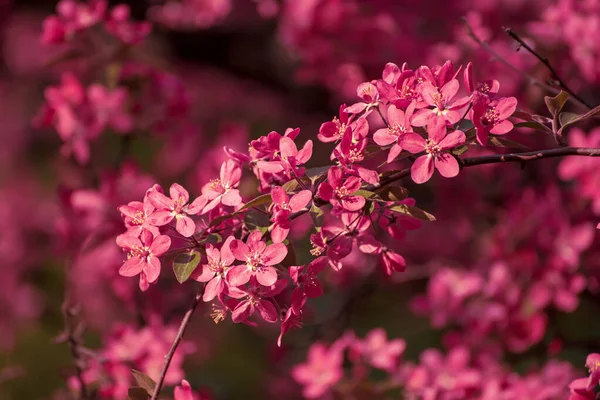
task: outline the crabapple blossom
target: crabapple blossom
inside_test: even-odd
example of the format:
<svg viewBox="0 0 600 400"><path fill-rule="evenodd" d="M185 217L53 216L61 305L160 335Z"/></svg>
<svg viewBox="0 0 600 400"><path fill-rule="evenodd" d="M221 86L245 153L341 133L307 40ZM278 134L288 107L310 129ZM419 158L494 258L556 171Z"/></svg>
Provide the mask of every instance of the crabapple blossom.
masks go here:
<svg viewBox="0 0 600 400"><path fill-rule="evenodd" d="M208 201L200 213L205 214L221 204L234 207L242 204L242 199L237 188L239 185L242 173L241 169L238 164L231 160L226 160L221 166L219 179L213 179L202 188L202 195Z"/></svg>
<svg viewBox="0 0 600 400"><path fill-rule="evenodd" d="M170 197L165 196L156 186L147 193L148 201L156 208L149 217L151 225L158 226L165 226L175 219L175 226L178 233L185 237L190 237L196 232L196 225L189 215L194 215L199 214L207 203L207 198L203 196L199 196L189 204L189 194L187 190L177 183L173 183L169 190Z"/></svg>
<svg viewBox="0 0 600 400"><path fill-rule="evenodd" d="M230 244L231 251L236 260L245 262L245 264L233 266L228 272L227 279L230 285L235 286L240 286L246 284L254 276L259 284L269 287L275 284L277 280L277 271L273 266L281 263L288 253L287 247L282 243L275 243L268 246L262 239L262 233L256 230L249 235L245 243L238 239L231 241Z"/></svg>
<svg viewBox="0 0 600 400"><path fill-rule="evenodd" d="M159 259L169 248L171 244L171 240L169 236L163 235L154 236L149 230L142 229L139 237L132 236L128 233L117 236L117 244L127 252L127 259L119 270L119 274L126 277L132 277L140 274L140 288L143 292L148 289L150 283L154 283L158 279L161 268L161 263Z"/></svg>
<svg viewBox="0 0 600 400"><path fill-rule="evenodd" d="M360 188L361 183L361 179L355 176L351 176L344 179L344 170L338 167L331 167L328 172L327 177L327 182L323 182L319 187L318 194L323 200L328 201L335 207L351 212L360 210L364 207L365 203L364 197L353 194Z"/></svg>
<svg viewBox="0 0 600 400"><path fill-rule="evenodd" d="M206 250L208 262L201 266L201 272L194 278L200 282L207 282L203 296L203 301L208 302L212 300L221 293L225 289L226 279L226 274L230 266L236 260L230 249L231 242L236 239L230 236L223 244L220 250L208 243Z"/></svg>
<svg viewBox="0 0 600 400"><path fill-rule="evenodd" d="M416 159L411 168L411 175L414 182L419 184L427 182L432 176L434 171L434 167L439 171L441 175L447 178L455 177L459 172L459 165L455 157L447 151L462 145L465 141L465 134L458 129L447 134L446 125L443 119L439 118L433 118L428 124L428 139L424 139L419 135L415 133L408 133L401 137L400 146L411 153L416 154L425 151L426 154L421 156Z"/></svg>
<svg viewBox="0 0 600 400"><path fill-rule="evenodd" d="M306 207L312 198L312 193L308 190L303 190L295 194L290 198L283 188L278 186L274 186L271 191L272 203L272 211L273 216L271 220L274 222L271 233L271 237L274 243L282 243L288 235L290 229L289 224L289 218L290 214L295 213Z"/></svg>

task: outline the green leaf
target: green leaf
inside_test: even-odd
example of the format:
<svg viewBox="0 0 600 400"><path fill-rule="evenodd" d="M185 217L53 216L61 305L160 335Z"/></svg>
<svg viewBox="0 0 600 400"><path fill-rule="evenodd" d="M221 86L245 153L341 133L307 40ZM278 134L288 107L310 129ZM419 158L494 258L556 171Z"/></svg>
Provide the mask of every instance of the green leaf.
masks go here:
<svg viewBox="0 0 600 400"><path fill-rule="evenodd" d="M309 212L315 226L317 227L321 227L323 222L324 213L322 209L319 207L313 204L311 207Z"/></svg>
<svg viewBox="0 0 600 400"><path fill-rule="evenodd" d="M584 114L574 117L575 114L569 113L562 113L567 115L560 120L562 125L558 132L559 136L561 135L563 130L569 126L586 120L594 117L598 117L600 114L600 106L598 106ZM565 122L563 124L563 118Z"/></svg>
<svg viewBox="0 0 600 400"><path fill-rule="evenodd" d="M563 91L560 91L559 94L554 97L546 96L543 98L550 113L553 117L557 115L562 109L567 101L569 97L567 93Z"/></svg>
<svg viewBox="0 0 600 400"><path fill-rule="evenodd" d="M517 142L509 140L505 138L496 136L490 136L489 139L489 143L490 143L495 146L500 147L506 147L515 148L526 149L527 147Z"/></svg>
<svg viewBox="0 0 600 400"><path fill-rule="evenodd" d="M132 387L128 389L128 399L131 400L146 400L150 399L150 396L146 390L140 387Z"/></svg>
<svg viewBox="0 0 600 400"><path fill-rule="evenodd" d="M462 146L461 146L452 150L452 154L456 155L457 156L464 154L468 149L468 145L464 145Z"/></svg>
<svg viewBox="0 0 600 400"><path fill-rule="evenodd" d="M365 197L363 198L368 199L378 199L379 197L380 196L376 193L371 191L363 190L365 189L360 189L353 193L352 194L352 195Z"/></svg>
<svg viewBox="0 0 600 400"><path fill-rule="evenodd" d="M434 221L437 219L431 214L427 213L427 212L416 207L402 204L398 204L393 206L389 208L389 210L410 216L423 220L430 221Z"/></svg>
<svg viewBox="0 0 600 400"><path fill-rule="evenodd" d="M512 117L513 117L527 121L533 121L532 114L529 113L525 111L520 110L516 110L512 115Z"/></svg>
<svg viewBox="0 0 600 400"><path fill-rule="evenodd" d="M217 233L211 233L206 237L205 241L206 243L215 244L221 243L223 240L221 235Z"/></svg>
<svg viewBox="0 0 600 400"><path fill-rule="evenodd" d="M269 226L271 223L268 215L257 211L248 211L244 216L244 222L249 230L260 230L263 234L267 231Z"/></svg>
<svg viewBox="0 0 600 400"><path fill-rule="evenodd" d="M208 228L211 228L217 226L231 218L232 218L237 214L235 211L234 213L227 215L223 215L213 219L213 220L210 221Z"/></svg>
<svg viewBox="0 0 600 400"><path fill-rule="evenodd" d="M255 198L247 203L236 212L239 212L266 204L272 203L272 199L270 194L264 194Z"/></svg>
<svg viewBox="0 0 600 400"><path fill-rule="evenodd" d="M405 187L391 186L385 186L379 193L382 199L389 201L396 201L394 202L405 200L408 196L408 191Z"/></svg>
<svg viewBox="0 0 600 400"><path fill-rule="evenodd" d="M294 179L295 180L291 180L283 184L282 187L286 192L286 193L290 193L295 191L300 188L301 188L300 184Z"/></svg>
<svg viewBox="0 0 600 400"><path fill-rule="evenodd" d="M561 126L567 125L573 123L581 116L578 114L568 112L564 112L559 115L559 119Z"/></svg>
<svg viewBox="0 0 600 400"><path fill-rule="evenodd" d="M196 250L192 250L187 252L179 254L175 258L173 264L173 269L176 277L179 283L183 283L188 280L193 271L197 268L201 258L200 252Z"/></svg>
<svg viewBox="0 0 600 400"><path fill-rule="evenodd" d="M131 372L133 375L138 385L145 390L146 390L147 393L151 395L156 387L156 383L148 376L142 372L134 369L132 369Z"/></svg>
<svg viewBox="0 0 600 400"><path fill-rule="evenodd" d="M533 121L529 121L527 122L523 122L514 124L514 128L528 128L552 133L552 130L548 127L538 122Z"/></svg>

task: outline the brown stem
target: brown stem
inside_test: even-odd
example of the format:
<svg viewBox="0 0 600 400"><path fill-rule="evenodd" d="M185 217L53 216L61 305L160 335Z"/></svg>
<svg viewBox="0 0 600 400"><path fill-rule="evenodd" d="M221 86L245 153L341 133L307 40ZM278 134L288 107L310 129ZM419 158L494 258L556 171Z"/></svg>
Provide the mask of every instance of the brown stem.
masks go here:
<svg viewBox="0 0 600 400"><path fill-rule="evenodd" d="M545 65L552 75L552 79L556 81L561 88L575 99L582 105L587 107L590 111L593 107L587 103L580 97L570 89L567 85L560 77L547 58L538 53L527 44L522 38L509 28L503 27L504 31L513 39L519 43L520 47L525 49L534 56Z"/></svg>
<svg viewBox="0 0 600 400"><path fill-rule="evenodd" d="M162 388L167 372L173 357L181 341L193 314L199 303L202 297L203 291L201 287L196 294L193 301L188 308L181 322L176 336L169 351L165 357L165 361L162 368L161 373L153 394L152 395L151 400L156 400L158 397Z"/></svg>
<svg viewBox="0 0 600 400"><path fill-rule="evenodd" d="M460 160L462 167L468 167L485 164L508 162L527 162L545 158L550 158L566 156L579 156L600 157L600 149L596 148L564 147L556 148L520 153L501 154L466 158Z"/></svg>
<svg viewBox="0 0 600 400"><path fill-rule="evenodd" d="M530 83L538 86L554 94L558 94L559 90L554 87L550 86L530 75L521 70L510 63L494 50L489 44L477 37L468 23L464 20L468 35L476 42L485 50L510 69L516 73L522 76ZM589 106L581 101L576 97L572 97L573 102L574 102L582 107L589 108Z"/></svg>

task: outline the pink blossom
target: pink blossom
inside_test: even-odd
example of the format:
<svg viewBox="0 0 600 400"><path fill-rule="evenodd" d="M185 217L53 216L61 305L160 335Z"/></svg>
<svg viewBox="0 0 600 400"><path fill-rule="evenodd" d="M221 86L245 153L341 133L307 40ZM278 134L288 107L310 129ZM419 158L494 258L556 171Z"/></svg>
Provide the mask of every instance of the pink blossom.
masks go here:
<svg viewBox="0 0 600 400"><path fill-rule="evenodd" d="M352 194L361 188L361 179L355 176L351 176L345 179L343 170L338 167L331 167L328 172L328 181L320 184L318 191L319 196L324 200L330 202L334 207L338 207L348 211L357 211L363 208L366 202L364 197Z"/></svg>
<svg viewBox="0 0 600 400"><path fill-rule="evenodd" d="M585 365L589 370L589 376L586 390L590 391L594 389L600 382L600 354L596 353L592 353L587 356Z"/></svg>
<svg viewBox="0 0 600 400"><path fill-rule="evenodd" d="M170 237L165 235L159 235L154 237L150 231L143 228L139 238L126 234L119 235L117 238L117 244L128 252L127 259L119 270L119 274L126 277L132 277L140 274L140 288L143 292L148 289L150 283L154 283L158 279L161 268L159 257L165 253L170 247L171 241Z"/></svg>
<svg viewBox="0 0 600 400"><path fill-rule="evenodd" d="M342 365L343 363L343 355L341 349L333 346L328 349L323 343L315 343L310 347L306 362L295 366L292 370L292 377L303 386L303 395L309 399L316 399L321 398L334 386L342 379L343 375Z"/></svg>
<svg viewBox="0 0 600 400"><path fill-rule="evenodd" d="M248 287L230 287L228 293L231 298L236 299L232 311L232 321L236 323L245 321L253 315L256 309L266 322L273 323L278 320L279 315L273 303L268 299L277 295L287 287L287 281L283 279L278 280L268 287L267 286L259 285L255 278L252 278Z"/></svg>
<svg viewBox="0 0 600 400"><path fill-rule="evenodd" d="M517 103L517 99L513 97L503 98L489 102L484 96L476 96L473 102L473 108L471 112L471 117L476 129L477 141L482 145L486 145L489 133L500 135L506 134L513 129L513 124L507 120L516 110Z"/></svg>
<svg viewBox="0 0 600 400"><path fill-rule="evenodd" d="M224 291L226 282L225 278L229 267L236 260L230 248L230 244L235 238L231 235L224 242L220 250L210 244L206 245L207 263L202 265L199 274L195 270L193 274L194 279L200 282L208 282L205 288L203 296L203 301L208 302L212 300Z"/></svg>
<svg viewBox="0 0 600 400"><path fill-rule="evenodd" d="M340 106L339 119L336 117L331 121L326 122L322 124L319 130L318 139L322 142L328 143L329 142L335 142L341 140L348 129L352 130L353 136L362 137L366 137L368 132L369 127L366 118L362 117L355 120L346 110L345 112L346 105L344 104Z"/></svg>
<svg viewBox="0 0 600 400"><path fill-rule="evenodd" d="M304 164L311 158L313 149L313 144L311 140L307 141L302 149L298 150L294 141L288 137L282 137L279 141L279 148L278 155L276 154L271 161L260 161L257 163L257 167L265 172L274 174L283 173L289 178L296 177L304 176L304 168L300 168L299 166Z"/></svg>
<svg viewBox="0 0 600 400"><path fill-rule="evenodd" d="M386 333L382 328L371 330L363 340L357 340L353 343L351 348L357 355L366 359L367 363L374 367L391 372L398 366L399 358L404 352L407 343L402 339L396 339L388 341Z"/></svg>
<svg viewBox="0 0 600 400"><path fill-rule="evenodd" d="M277 271L273 266L282 262L285 258L288 252L287 247L281 243L275 243L267 246L262 239L262 233L256 230L249 235L245 243L237 239L231 242L230 247L235 258L240 261L244 261L245 264L232 267L229 271L227 277L229 283L233 286L240 286L246 284L253 275L262 286L272 286L277 280Z"/></svg>
<svg viewBox="0 0 600 400"><path fill-rule="evenodd" d="M175 387L174 392L174 400L199 400L199 398L192 390L191 386L188 381L184 379L181 381L181 385Z"/></svg>
<svg viewBox="0 0 600 400"><path fill-rule="evenodd" d="M43 26L42 42L45 44L60 44L71 40L75 34L100 22L104 17L107 7L107 2L104 0L91 0L86 4L73 0L60 0L56 7L57 15L48 16L44 21Z"/></svg>
<svg viewBox="0 0 600 400"><path fill-rule="evenodd" d="M479 95L487 97L492 98L498 93L500 85L497 80L485 80L477 83L477 85L474 84L472 69L472 64L470 61L464 71L464 83L467 91L475 96Z"/></svg>
<svg viewBox="0 0 600 400"><path fill-rule="evenodd" d="M208 204L203 208L201 213L205 214L216 207L221 204L234 207L240 205L242 201L238 188L242 174L241 169L237 163L231 160L226 160L221 166L219 179L213 179L202 188L202 195L208 200Z"/></svg>
<svg viewBox="0 0 600 400"><path fill-rule="evenodd" d="M343 111L347 113L356 114L366 111L365 115L366 114L370 113L371 110L378 105L379 98L379 94L377 88L372 82L366 82L359 85L357 89L357 95L362 101L353 104L347 107L345 107Z"/></svg>
<svg viewBox="0 0 600 400"><path fill-rule="evenodd" d="M386 275L392 275L392 272L404 272L406 268L406 262L404 258L399 254L395 252L391 251L384 251L382 254L382 260L384 264Z"/></svg>
<svg viewBox="0 0 600 400"><path fill-rule="evenodd" d="M106 31L119 39L124 43L130 45L135 45L141 43L150 32L151 28L151 24L148 22L132 22L130 19L130 9L128 5L124 4L119 4L112 9L105 24Z"/></svg>
<svg viewBox="0 0 600 400"><path fill-rule="evenodd" d="M283 188L279 186L274 186L271 191L272 202L273 201L271 210L272 214L271 222L274 222L271 233L271 237L274 243L280 243L284 241L288 234L290 229L290 223L289 218L290 214L295 213L305 208L312 198L312 193L308 190L301 191L290 198Z"/></svg>
<svg viewBox="0 0 600 400"><path fill-rule="evenodd" d="M459 83L457 79L453 79L438 88L428 81L419 85L418 89L421 94L423 99L427 105L434 107L433 109L425 108L418 110L414 115L411 121L411 124L419 127L428 125L433 119L441 119L446 124L455 124L461 119L461 115L458 111L467 105L470 101L470 97L464 97L459 99L455 99L457 93L459 89Z"/></svg>
<svg viewBox="0 0 600 400"><path fill-rule="evenodd" d="M196 227L195 223L190 217L190 215L195 215L199 213L207 202L206 198L202 196L197 197L192 203L188 205L189 197L188 191L179 184L173 183L169 190L170 197L166 197L162 192L156 189L148 191L148 200L156 209L150 216L151 225L162 226L169 224L174 218L176 222L176 231L185 237L190 237L195 233Z"/></svg>
<svg viewBox="0 0 600 400"><path fill-rule="evenodd" d="M420 184L428 181L434 173L434 167L439 171L441 175L448 178L455 177L459 171L459 166L457 160L448 151L464 143L466 139L465 134L459 130L453 131L447 134L445 121L440 118L435 118L430 121L428 125L428 139L426 140L416 133L408 133L401 137L401 144L402 148L414 154L425 151L426 153L415 160L411 168L411 175L414 182Z"/></svg>
<svg viewBox="0 0 600 400"><path fill-rule="evenodd" d="M374 142L381 146L393 145L390 149L386 162L390 163L399 155L402 150L399 140L402 135L408 132L412 132L412 128L410 124L410 120L415 108L415 102L412 102L408 107L405 112L397 108L393 104L388 107L387 112L388 128L383 128L376 131L373 136Z"/></svg>

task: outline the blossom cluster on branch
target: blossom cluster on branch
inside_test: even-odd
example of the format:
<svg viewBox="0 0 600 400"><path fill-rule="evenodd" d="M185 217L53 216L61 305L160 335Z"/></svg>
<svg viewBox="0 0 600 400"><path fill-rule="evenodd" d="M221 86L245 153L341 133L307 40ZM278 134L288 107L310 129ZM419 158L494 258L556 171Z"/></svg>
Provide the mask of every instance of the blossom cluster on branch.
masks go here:
<svg viewBox="0 0 600 400"><path fill-rule="evenodd" d="M36 22L36 41L49 55L37 113L30 124L56 146L56 158L29 168L54 184L38 187L10 178L0 190L0 255L9 267L0 286L0 349L16 345L15 329L44 315L43 295L56 265L38 267L47 252L64 264L63 332L54 340L67 345L73 365L55 399L209 400L228 396L235 375L210 362L217 353L252 351L251 369L259 364L258 351L268 350L262 390L274 398L343 399L367 398L592 400L600 394L600 341L592 334L597 325L581 326L573 339L568 326L585 320L576 313L597 308L600 280L598 233L600 209L600 130L596 125L600 112L587 88L600 83L600 45L592 38L600 25L598 0L498 0L404 5L382 0L254 0L250 1L178 0L150 2L141 21L138 7L98 0L59 0L54 13ZM170 67L164 44L170 30L205 33L243 61L214 54L207 65ZM335 115L305 112L274 87L315 84L330 95ZM287 74L283 84L248 86L240 63L256 61L247 76ZM268 50L258 56L242 49L253 40L243 29L253 30ZM238 28L247 42L226 45ZM580 366L563 360L576 348ZM48 243L37 252L29 250L35 241ZM2 367L0 382L14 378ZM8 69L23 61L8 57ZM547 40L536 46L531 36ZM508 20L514 27L499 29Z"/></svg>

